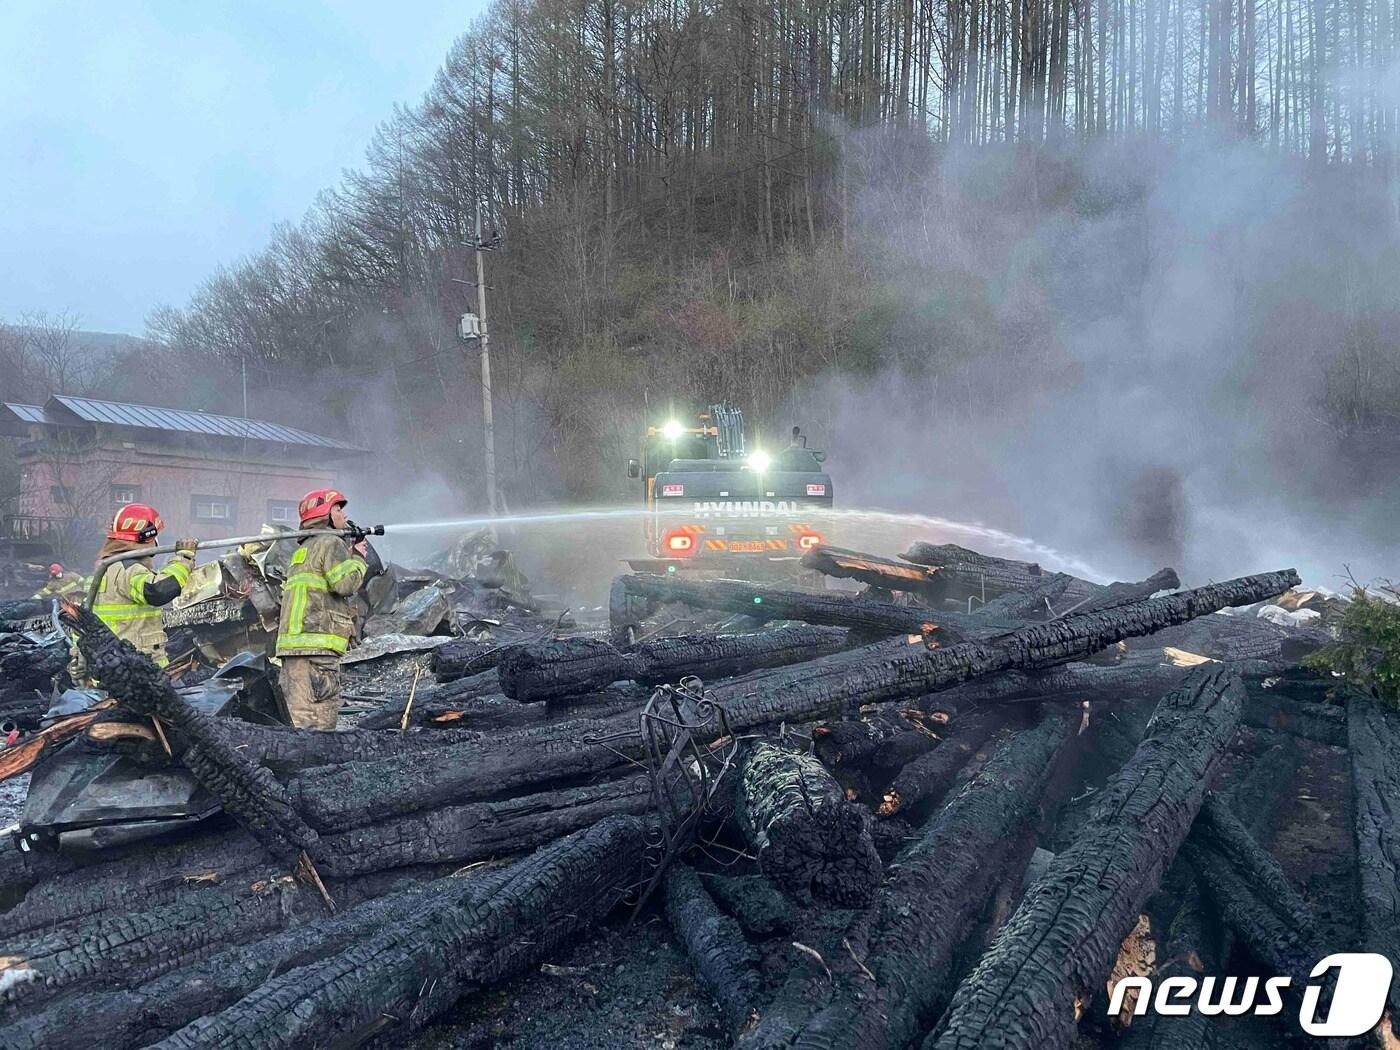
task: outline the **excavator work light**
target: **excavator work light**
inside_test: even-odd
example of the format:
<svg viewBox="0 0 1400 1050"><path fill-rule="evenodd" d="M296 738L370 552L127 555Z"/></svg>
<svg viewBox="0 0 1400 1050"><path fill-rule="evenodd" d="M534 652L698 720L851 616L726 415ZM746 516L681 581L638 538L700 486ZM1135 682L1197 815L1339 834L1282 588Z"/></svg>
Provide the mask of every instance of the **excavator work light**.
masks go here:
<svg viewBox="0 0 1400 1050"><path fill-rule="evenodd" d="M681 437L685 432L685 428L683 424L674 420L670 420L665 423L661 430L662 435L665 439L673 441Z"/></svg>
<svg viewBox="0 0 1400 1050"><path fill-rule="evenodd" d="M764 451L759 450L753 452L748 458L748 464L753 471L760 473L766 472L771 463L771 457Z"/></svg>

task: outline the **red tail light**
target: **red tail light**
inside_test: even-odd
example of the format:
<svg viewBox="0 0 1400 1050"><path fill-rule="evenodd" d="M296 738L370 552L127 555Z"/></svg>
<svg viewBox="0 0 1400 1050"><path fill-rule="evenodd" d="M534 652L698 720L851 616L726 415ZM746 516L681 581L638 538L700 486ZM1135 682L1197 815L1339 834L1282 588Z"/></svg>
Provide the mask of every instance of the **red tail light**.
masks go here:
<svg viewBox="0 0 1400 1050"><path fill-rule="evenodd" d="M694 553L696 549L696 538L692 535L678 529L664 534L663 543L666 551L671 554L679 556L688 556Z"/></svg>
<svg viewBox="0 0 1400 1050"><path fill-rule="evenodd" d="M798 540L798 548L804 551L809 551L819 546L824 542L824 537L819 533L813 532L809 532L801 535Z"/></svg>

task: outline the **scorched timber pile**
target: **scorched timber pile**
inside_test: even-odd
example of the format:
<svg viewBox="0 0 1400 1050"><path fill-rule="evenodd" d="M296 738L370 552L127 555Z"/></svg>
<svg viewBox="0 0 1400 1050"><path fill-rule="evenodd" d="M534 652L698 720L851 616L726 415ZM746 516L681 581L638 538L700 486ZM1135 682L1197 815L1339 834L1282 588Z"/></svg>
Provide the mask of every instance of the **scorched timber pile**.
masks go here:
<svg viewBox="0 0 1400 1050"><path fill-rule="evenodd" d="M1193 973L1273 973L1299 980L1324 951L1393 950L1400 941L1399 863L1386 815L1400 811L1400 717L1360 694L1329 703L1324 684L1290 664L1318 635L1222 612L1268 603L1300 583L1288 569L1181 591L1172 570L1108 587L959 548L918 544L899 560L832 548L811 553L806 568L868 585L864 595L633 574L615 581L607 635L448 643L431 657L436 678L388 700L357 729L326 733L255 726L195 709L154 667L74 605L61 616L115 704L49 728L29 764L71 747L101 748L117 726L151 727L141 761L192 775L222 811L181 834L81 853L62 845L0 855L0 1048L414 1045L426 1026L465 1025L479 1044L509 1036L514 998L566 1016L553 1036L519 1034L516 1045L650 1045L663 1029L690 1046L898 1048L1277 1045L1289 1018L1207 1017L1179 1026L1106 1013L1107 980ZM683 1024L666 1005L628 1007L626 1032L599 1018L654 966L655 951L630 955L626 946L662 931L711 1007ZM40 681L60 656L52 637L13 632L0 641L0 658L21 684ZM574 965L601 926L622 946L617 966ZM41 712L29 683L0 697L29 730ZM1297 841L1335 846L1325 879L1300 860ZM1294 797L1341 784L1347 797L1303 808ZM672 606L692 609L684 634L666 634Z"/></svg>

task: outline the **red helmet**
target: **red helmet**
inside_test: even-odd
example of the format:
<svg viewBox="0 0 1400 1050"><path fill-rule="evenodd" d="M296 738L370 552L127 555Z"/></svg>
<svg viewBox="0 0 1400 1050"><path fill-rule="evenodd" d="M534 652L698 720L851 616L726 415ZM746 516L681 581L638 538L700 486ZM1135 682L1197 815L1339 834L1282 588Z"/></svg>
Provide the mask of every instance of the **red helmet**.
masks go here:
<svg viewBox="0 0 1400 1050"><path fill-rule="evenodd" d="M62 565L58 563L52 563L49 567L50 575L55 577L63 575L64 570Z"/></svg>
<svg viewBox="0 0 1400 1050"><path fill-rule="evenodd" d="M328 516L334 506L347 504L349 499L341 492L330 487L311 491L304 496L298 506L300 523L304 527L311 521Z"/></svg>
<svg viewBox="0 0 1400 1050"><path fill-rule="evenodd" d="M149 505L137 503L131 503L123 506L116 512L107 539L143 542L154 539L158 532L165 527L157 509Z"/></svg>

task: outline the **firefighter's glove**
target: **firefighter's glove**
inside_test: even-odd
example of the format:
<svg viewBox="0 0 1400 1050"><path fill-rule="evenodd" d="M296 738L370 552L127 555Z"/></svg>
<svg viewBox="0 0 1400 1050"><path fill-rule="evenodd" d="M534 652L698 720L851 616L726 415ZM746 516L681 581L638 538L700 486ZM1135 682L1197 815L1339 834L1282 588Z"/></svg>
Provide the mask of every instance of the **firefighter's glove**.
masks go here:
<svg viewBox="0 0 1400 1050"><path fill-rule="evenodd" d="M186 556L193 561L199 541L194 538L181 538L176 541L176 556Z"/></svg>

